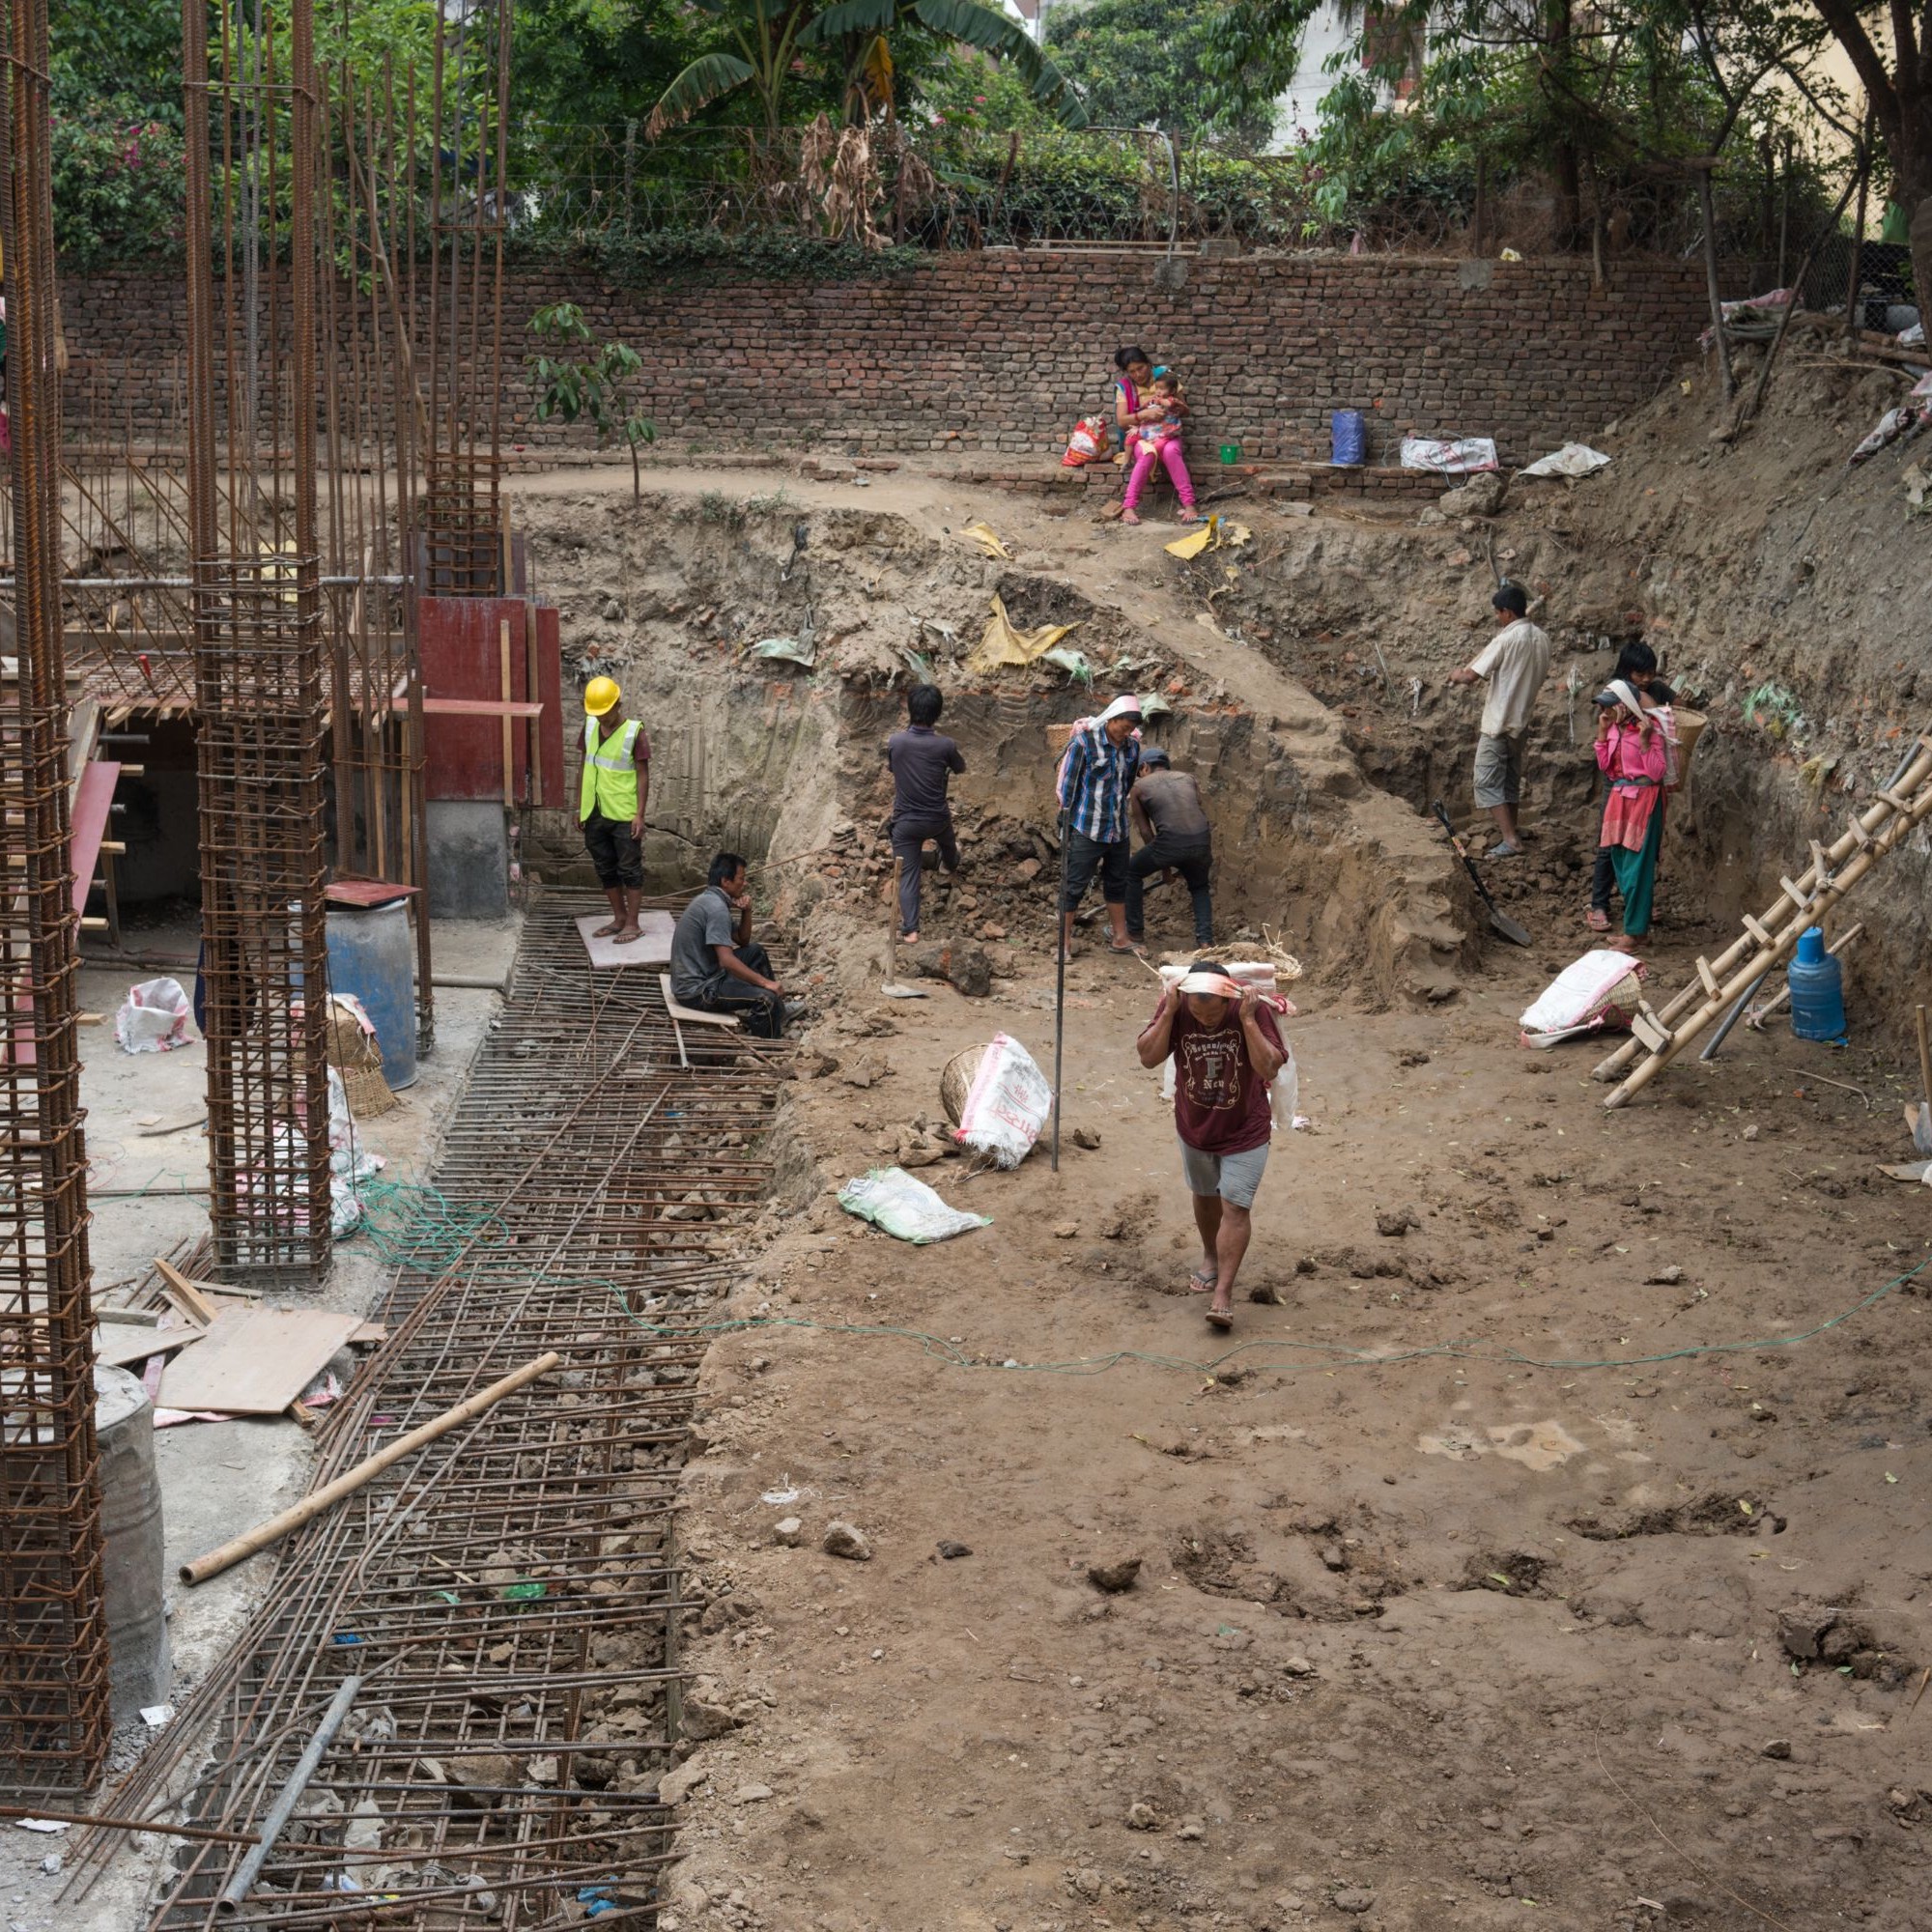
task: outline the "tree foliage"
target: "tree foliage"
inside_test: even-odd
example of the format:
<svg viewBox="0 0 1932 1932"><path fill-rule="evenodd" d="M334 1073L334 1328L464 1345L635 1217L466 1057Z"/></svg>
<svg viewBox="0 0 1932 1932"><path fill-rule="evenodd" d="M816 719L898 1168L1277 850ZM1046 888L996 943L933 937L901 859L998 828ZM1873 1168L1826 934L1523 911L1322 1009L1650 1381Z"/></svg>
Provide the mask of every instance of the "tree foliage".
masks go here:
<svg viewBox="0 0 1932 1932"><path fill-rule="evenodd" d="M1241 148L1261 145L1269 135L1272 116L1266 105L1246 104L1230 115L1214 116L1206 105L1210 79L1206 64L1213 38L1218 0L1094 0L1089 7L1053 9L1047 15L1045 41L1062 70L1080 92L1094 123L1119 127L1153 127L1189 143L1219 140Z"/></svg>
<svg viewBox="0 0 1932 1932"><path fill-rule="evenodd" d="M1324 213L1334 217L1348 199L1377 194L1407 168L1451 160L1491 180L1540 177L1549 185L1557 245L1579 246L1589 238L1586 205L1601 218L1603 182L1690 183L1682 161L1759 139L1790 114L1797 97L1773 87L1774 75L1804 75L1827 30L1810 0L1603 0L1586 10L1559 0L1404 0L1377 7L1350 0L1353 38L1328 65L1332 79L1310 157L1324 173ZM1252 108L1283 92L1299 71L1304 33L1320 0L1240 0L1219 12L1206 61L1210 107L1222 114ZM1804 83L1822 102L1828 92L1813 76Z"/></svg>

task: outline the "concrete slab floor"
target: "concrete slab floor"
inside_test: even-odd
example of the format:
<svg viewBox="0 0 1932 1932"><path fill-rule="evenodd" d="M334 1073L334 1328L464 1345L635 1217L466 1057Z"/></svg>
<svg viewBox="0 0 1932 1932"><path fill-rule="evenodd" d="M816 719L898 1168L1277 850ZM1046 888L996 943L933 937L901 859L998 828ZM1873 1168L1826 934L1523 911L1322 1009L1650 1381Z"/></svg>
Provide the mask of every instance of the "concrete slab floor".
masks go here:
<svg viewBox="0 0 1932 1932"><path fill-rule="evenodd" d="M104 1020L81 1031L82 1091L89 1149L92 1264L99 1288L132 1279L182 1239L207 1234L207 1195L168 1193L186 1184L206 1189L205 1049L200 1041L165 1054L127 1055L115 1042L112 1018L131 983L162 975L162 968L90 963L80 975L80 1005ZM274 1555L267 1552L192 1591L173 1581L178 1566L299 1498L313 1463L309 1439L297 1423L280 1418L185 1425L157 1433L156 1446L164 1521L174 1702L180 1702L239 1634L273 1577ZM437 1043L397 1107L369 1123L367 1144L386 1158L385 1179L426 1182L432 1179L442 1129L499 1001L489 990L437 988ZM158 1861L129 1850L79 1906L54 1903L64 1878L42 1869L45 1859L62 1859L65 1837L0 1825L0 1927L14 1932L124 1932L143 1922ZM433 930L437 974L501 980L514 959L521 920L438 923ZM370 1312L386 1288L389 1270L367 1241L352 1237L338 1246L327 1282L318 1297L270 1296L271 1303ZM116 1734L110 1777L92 1801L97 1807L152 1735L138 1719ZM194 932L185 928L142 934L143 952L193 959ZM192 964L174 971L191 993Z"/></svg>

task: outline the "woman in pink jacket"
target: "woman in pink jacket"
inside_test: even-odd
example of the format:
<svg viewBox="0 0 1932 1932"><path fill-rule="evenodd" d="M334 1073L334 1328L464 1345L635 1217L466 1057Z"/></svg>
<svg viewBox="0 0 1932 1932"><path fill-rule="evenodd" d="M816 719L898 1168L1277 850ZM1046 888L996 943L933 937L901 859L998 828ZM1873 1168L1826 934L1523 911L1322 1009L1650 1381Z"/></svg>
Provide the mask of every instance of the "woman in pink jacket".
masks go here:
<svg viewBox="0 0 1932 1932"><path fill-rule="evenodd" d="M1597 761L1609 783L1599 845L1608 851L1623 905L1623 933L1609 943L1616 950L1631 952L1649 929L1664 817L1663 792L1669 755L1663 726L1643 706L1636 691L1625 680L1615 680L1594 700L1602 708L1595 743Z"/></svg>

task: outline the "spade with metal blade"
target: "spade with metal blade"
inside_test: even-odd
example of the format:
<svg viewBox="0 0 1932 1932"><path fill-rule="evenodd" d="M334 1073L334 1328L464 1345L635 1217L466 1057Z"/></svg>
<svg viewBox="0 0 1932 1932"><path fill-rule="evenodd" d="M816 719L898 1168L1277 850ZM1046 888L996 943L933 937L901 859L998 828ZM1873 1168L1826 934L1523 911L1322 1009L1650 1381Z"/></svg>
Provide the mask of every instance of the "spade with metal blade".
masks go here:
<svg viewBox="0 0 1932 1932"><path fill-rule="evenodd" d="M1928 1050L1927 1007L1921 1004L1916 1007L1916 1031L1921 1079L1921 1094L1917 1104L1907 1104L1905 1114L1918 1152L1932 1157L1932 1050Z"/></svg>
<svg viewBox="0 0 1932 1932"><path fill-rule="evenodd" d="M1491 924L1497 933L1521 947L1530 948L1534 943L1528 929L1498 908L1470 857L1463 841L1456 833L1443 804L1438 799L1434 806L1434 812L1447 834L1453 846L1489 912Z"/></svg>

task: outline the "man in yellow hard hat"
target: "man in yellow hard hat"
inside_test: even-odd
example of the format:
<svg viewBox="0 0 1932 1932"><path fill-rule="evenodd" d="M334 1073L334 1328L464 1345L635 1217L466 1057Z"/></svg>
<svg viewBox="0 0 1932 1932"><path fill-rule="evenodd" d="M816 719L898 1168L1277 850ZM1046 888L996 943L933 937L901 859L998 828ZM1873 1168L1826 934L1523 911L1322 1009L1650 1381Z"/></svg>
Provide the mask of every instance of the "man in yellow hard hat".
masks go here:
<svg viewBox="0 0 1932 1932"><path fill-rule="evenodd" d="M596 934L622 945L639 939L643 878L641 840L649 789L650 742L640 723L624 717L618 684L609 676L592 677L583 694L585 717L579 811L585 843L613 916Z"/></svg>

